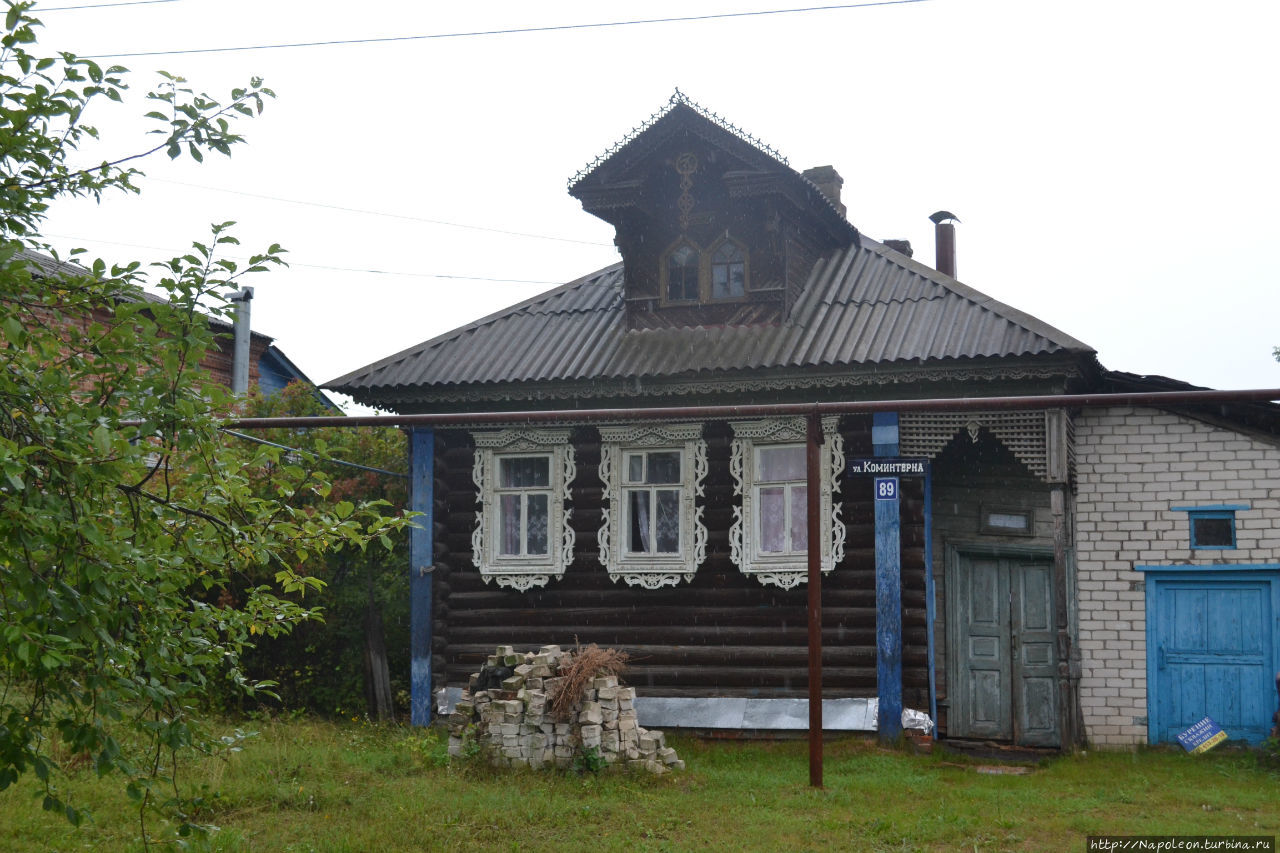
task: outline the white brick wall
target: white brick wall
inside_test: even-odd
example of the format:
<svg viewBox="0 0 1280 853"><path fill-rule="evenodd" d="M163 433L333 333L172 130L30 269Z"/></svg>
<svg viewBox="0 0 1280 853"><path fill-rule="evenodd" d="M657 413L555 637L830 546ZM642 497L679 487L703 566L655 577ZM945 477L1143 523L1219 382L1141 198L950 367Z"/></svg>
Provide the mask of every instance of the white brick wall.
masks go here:
<svg viewBox="0 0 1280 853"><path fill-rule="evenodd" d="M1134 565L1278 562L1280 558L1280 449L1235 432L1153 409L1115 408L1085 410L1076 420L1077 467L1076 540L1079 640L1082 662L1080 697L1087 739L1094 745L1128 745L1146 742L1146 665L1144 576ZM1191 551L1188 514L1170 508L1198 504L1248 504L1251 509L1236 513L1236 550Z"/></svg>

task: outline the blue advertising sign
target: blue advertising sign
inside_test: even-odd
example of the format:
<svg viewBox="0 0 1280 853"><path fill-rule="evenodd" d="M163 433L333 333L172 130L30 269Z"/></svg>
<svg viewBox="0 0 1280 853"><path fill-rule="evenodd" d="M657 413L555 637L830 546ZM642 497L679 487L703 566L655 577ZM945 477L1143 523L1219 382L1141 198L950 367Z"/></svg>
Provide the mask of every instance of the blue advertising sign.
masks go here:
<svg viewBox="0 0 1280 853"><path fill-rule="evenodd" d="M874 487L875 499L888 501L898 499L898 494L899 480L895 477L878 477L874 479Z"/></svg>
<svg viewBox="0 0 1280 853"><path fill-rule="evenodd" d="M1177 739L1187 752L1195 754L1202 753L1212 748L1227 739L1227 734L1209 717L1207 716L1178 735Z"/></svg>

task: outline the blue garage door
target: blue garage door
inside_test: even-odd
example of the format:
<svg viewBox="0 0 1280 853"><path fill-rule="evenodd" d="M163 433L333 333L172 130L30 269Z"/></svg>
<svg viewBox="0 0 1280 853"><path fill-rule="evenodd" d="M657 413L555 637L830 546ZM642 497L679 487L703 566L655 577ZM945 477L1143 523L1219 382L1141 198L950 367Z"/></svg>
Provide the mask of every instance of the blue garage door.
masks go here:
<svg viewBox="0 0 1280 853"><path fill-rule="evenodd" d="M1278 578L1275 572L1241 573L1226 574L1148 574L1147 606L1149 737L1153 742L1175 742L1178 734L1207 715L1213 718L1232 739L1245 739L1255 744L1268 736L1277 701L1275 681L1277 625L1275 599Z"/></svg>

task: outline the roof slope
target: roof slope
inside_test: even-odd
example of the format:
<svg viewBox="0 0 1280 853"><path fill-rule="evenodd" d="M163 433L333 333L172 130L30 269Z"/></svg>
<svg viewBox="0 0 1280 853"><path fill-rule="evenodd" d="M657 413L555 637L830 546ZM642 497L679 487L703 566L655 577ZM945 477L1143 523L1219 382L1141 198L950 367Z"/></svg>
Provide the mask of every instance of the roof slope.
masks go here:
<svg viewBox="0 0 1280 853"><path fill-rule="evenodd" d="M617 264L425 342L327 383L325 387L371 401L415 391L429 396L450 386L674 377L705 373L834 367L860 368L900 362L1094 352L1090 347L1039 320L996 301L881 244L864 238L861 246L848 247L817 263L787 321L777 326L723 326L627 331L624 320L622 265Z"/></svg>

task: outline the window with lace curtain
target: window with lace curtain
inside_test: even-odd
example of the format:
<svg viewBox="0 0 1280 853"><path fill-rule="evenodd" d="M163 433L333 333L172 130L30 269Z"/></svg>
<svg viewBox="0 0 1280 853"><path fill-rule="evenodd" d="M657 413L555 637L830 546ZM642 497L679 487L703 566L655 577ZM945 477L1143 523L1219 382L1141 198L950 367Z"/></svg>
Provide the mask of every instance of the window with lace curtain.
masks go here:
<svg viewBox="0 0 1280 853"><path fill-rule="evenodd" d="M705 557L707 533L697 501L703 493L703 483L707 470L706 442L701 438L701 424L602 426L600 474L606 503L599 539L600 559L614 581L654 588L689 580Z"/></svg>
<svg viewBox="0 0 1280 853"><path fill-rule="evenodd" d="M763 446L755 448L755 504L757 508L756 530L759 552L763 555L807 555L808 534L807 519L806 447L802 444Z"/></svg>
<svg viewBox="0 0 1280 853"><path fill-rule="evenodd" d="M570 486L576 471L569 430L510 429L501 431L472 433L476 446L473 477L477 490L476 526L472 538L472 558L486 582L494 580L500 585L523 591L562 576L571 559L575 537L571 525Z"/></svg>
<svg viewBox="0 0 1280 853"><path fill-rule="evenodd" d="M734 436L731 446L730 468L740 505L734 508L734 520L730 530L731 558L741 571L763 583L789 588L806 581L808 552L806 430L804 418L773 418L764 420L731 422ZM839 501L833 496L840 491L840 474L844 465L843 440L837 428L838 418L823 418L819 476L820 541L814 544L820 551L822 572L830 572L843 557L846 533Z"/></svg>
<svg viewBox="0 0 1280 853"><path fill-rule="evenodd" d="M498 557L545 557L549 550L549 510L552 497L551 484L551 457L548 453L534 456L516 455L496 457L498 476L494 488L498 514Z"/></svg>
<svg viewBox="0 0 1280 853"><path fill-rule="evenodd" d="M682 455L679 450L648 450L623 453L625 475L621 484L626 544L625 551L628 556L652 554L679 554L681 546L680 510L682 486L681 481Z"/></svg>

